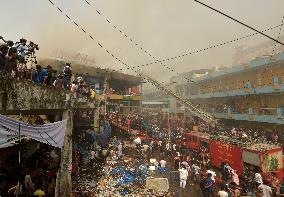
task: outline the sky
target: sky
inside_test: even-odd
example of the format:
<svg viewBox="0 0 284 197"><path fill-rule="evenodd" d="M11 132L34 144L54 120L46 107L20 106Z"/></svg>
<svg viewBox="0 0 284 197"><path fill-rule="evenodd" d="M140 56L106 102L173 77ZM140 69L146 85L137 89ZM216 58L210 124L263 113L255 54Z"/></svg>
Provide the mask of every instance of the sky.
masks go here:
<svg viewBox="0 0 284 197"><path fill-rule="evenodd" d="M41 58L48 57L53 50L60 49L85 53L96 58L97 66L114 69L122 69L126 73L134 74L128 70L120 63L111 57L98 45L96 41L100 42L103 46L129 65L136 66L152 62L152 58L146 54L106 22L106 18L118 27L145 49L158 59L162 59L174 56L246 35L255 32L210 10L191 0L104 0L87 0L91 5L87 4L85 0L51 0L95 38L96 42L92 40L81 31L62 14L46 0L1 0L1 10L0 14L1 28L0 35L7 39L16 41L23 37L39 44L40 48L37 55ZM214 66L232 66L232 56L236 47L244 44L250 46L269 40L265 36L257 35L247 39L234 43L165 63L175 71L169 71L159 64L148 66L142 71L161 81L166 81L178 72L182 72L204 68L210 68ZM284 13L284 0L201 0L213 7L224 12L257 29L262 30L281 24ZM279 35L279 28L265 33L275 38ZM101 15L96 13L96 9L100 11Z"/></svg>

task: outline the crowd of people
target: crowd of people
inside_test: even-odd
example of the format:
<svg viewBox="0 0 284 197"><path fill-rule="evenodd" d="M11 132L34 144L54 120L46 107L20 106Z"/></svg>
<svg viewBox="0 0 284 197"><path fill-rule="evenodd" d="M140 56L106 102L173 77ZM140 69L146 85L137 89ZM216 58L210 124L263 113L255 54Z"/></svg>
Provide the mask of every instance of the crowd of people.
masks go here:
<svg viewBox="0 0 284 197"><path fill-rule="evenodd" d="M126 127L127 129L131 129L143 131L149 135L155 138L162 138L167 139L171 137L171 141L175 141L180 140L187 131L192 131L194 126L198 126L198 131L214 135L223 135L232 137L243 142L250 143L254 142L257 143L273 143L279 145L279 138L277 132L254 128L232 127L222 127L218 125L214 126L208 123L197 117L188 117L182 118L174 117L170 118L162 114L158 114L144 113L140 114L130 113L127 115L118 114L117 112L109 113L109 119L118 124L122 127ZM170 130L170 137L169 135L169 129Z"/></svg>
<svg viewBox="0 0 284 197"><path fill-rule="evenodd" d="M199 185L203 197L209 197L217 195L221 197L256 196L268 197L284 192L284 186L274 173L270 181L266 180L258 171L252 173L251 183L241 181L238 171L232 168L229 163L224 162L221 167L220 173L214 171L208 161L210 157L206 155L206 150L197 153L186 148L183 143L185 133L193 130L194 126L198 126L198 131L212 135L225 135L246 143L279 143L277 132L268 132L264 130L235 127L229 128L211 125L197 117L189 117L181 118L167 114L160 114L144 113L140 114L130 113L126 115L114 112L106 114L108 119L118 130L132 131L135 136L131 142L136 146L126 145L124 140L114 137L110 143L106 143L105 135L98 135L90 130L86 130L74 138L72 173L74 178L75 190L81 190L87 180L88 176L99 175L96 184L89 184L89 188L93 188L93 193L106 195L117 194L127 194L135 188L139 194L173 196L178 194L167 192L162 193L139 186L132 186L133 182L145 183L147 177L152 175L153 171L161 177L168 177L170 173L178 173L179 188L184 189L190 185ZM44 67L36 63L35 51L39 49L38 45L32 42L28 43L26 39L22 39L18 42L7 41L0 37L4 44L0 45L0 71L14 77L28 79L37 84L42 84L65 90L69 90L76 95L77 93L90 96L95 92L81 76L75 76L72 72L72 67L71 63L66 63L63 70L59 74L49 65ZM36 193L53 195L55 185L56 173L59 161L56 151L45 148L39 148L29 157L22 156L22 162L19 170L11 170L16 160L12 157L7 159L7 169L1 169L0 190L5 192L0 195L7 196L10 192L31 195ZM9 177L19 176L23 188L5 189ZM228 105L216 106L217 111L230 112L235 112L237 107ZM125 149L130 148L135 150L135 159L126 156ZM36 67L27 68L28 62ZM118 169L124 172L112 172ZM158 158L151 162L152 157ZM116 92L110 89L110 93ZM204 157L208 157L205 163ZM137 171L132 169L137 167ZM115 182L117 187L113 187Z"/></svg>
<svg viewBox="0 0 284 197"><path fill-rule="evenodd" d="M196 153L185 148L183 144L179 142L187 131L192 131L194 126L198 124L198 131L212 135L222 135L237 139L247 143L274 143L278 144L278 137L276 132L268 132L264 130L243 128L228 128L211 125L196 117L183 119L175 117L170 118L161 114L157 114L151 115L150 113L138 114L131 113L127 115L123 115L115 112L109 114L109 119L114 125L127 131L130 131L140 137L135 139L139 145L136 149L140 150L138 156L148 159L153 155L155 151L159 152L160 162L156 162L156 167L162 173L167 162L173 161L174 170L179 170L180 174L180 185L183 189L188 181L191 185L193 180L198 180L200 187L203 192L203 196L214 196L211 192L216 193L220 187L219 196L272 196L279 192L283 193L284 186L282 180L280 181L274 173L268 180L265 176L260 182L257 177L261 176L257 169L252 171L249 176L250 182L245 182L239 178L239 172L231 168L229 164L225 162L221 169L221 174L216 176L216 173L212 170L212 166L207 164L202 156L202 153ZM210 156L208 156L207 161L210 161ZM214 180L214 184L210 180Z"/></svg>
<svg viewBox="0 0 284 197"><path fill-rule="evenodd" d="M90 96L96 92L91 89L89 84L84 80L82 76L72 73L72 67L71 63L66 63L62 71L58 72L57 70L53 69L52 65L43 66L39 64L36 59L35 52L39 49L38 45L31 41L28 43L27 39L22 38L19 42L7 41L0 36L0 41L3 41L2 45L0 42L0 72L5 75L7 75L18 78L30 80L37 84L41 84L55 87L59 89L65 90L69 90L75 94L79 93L85 95Z"/></svg>
<svg viewBox="0 0 284 197"><path fill-rule="evenodd" d="M53 196L55 191L56 183L56 174L60 164L60 152L56 149L54 149L44 144L33 142L23 142L21 154L21 164L20 169L18 163L18 152L11 152L10 156L5 159L5 165L0 170L0 196L23 196L42 195ZM36 149L31 151L31 145L34 145ZM18 187L17 179L20 180L20 187Z"/></svg>
<svg viewBox="0 0 284 197"><path fill-rule="evenodd" d="M4 40L4 38L0 36L0 41L1 39L4 43L0 45L0 70L17 77L26 78L30 76L30 74L27 68L27 63L29 62L33 63L37 63L35 55L35 50L39 49L38 45L32 42L32 41L28 43L27 40L22 38L19 42L8 41Z"/></svg>
<svg viewBox="0 0 284 197"><path fill-rule="evenodd" d="M243 101L238 100L234 101L230 101L226 100L223 102L214 102L203 104L196 104L201 108L202 108L206 111L215 113L236 114L247 114L268 115L279 115L277 111L277 107L273 106L269 106L268 104L262 103L261 104L259 100L254 100L250 106L248 103L249 102L245 100ZM278 107L282 108L282 105Z"/></svg>

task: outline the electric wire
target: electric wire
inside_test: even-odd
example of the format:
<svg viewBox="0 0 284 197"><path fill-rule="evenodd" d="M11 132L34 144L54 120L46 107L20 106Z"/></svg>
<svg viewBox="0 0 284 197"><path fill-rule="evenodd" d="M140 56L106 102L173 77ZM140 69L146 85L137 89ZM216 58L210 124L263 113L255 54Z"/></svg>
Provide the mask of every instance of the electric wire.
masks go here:
<svg viewBox="0 0 284 197"><path fill-rule="evenodd" d="M216 44L206 47L193 51L190 51L186 53L181 54L171 57L170 57L160 60L148 63L146 64L148 65L157 64L155 63L162 62L171 61L177 59L182 58L186 56L191 56L189 55L197 54L201 52L204 52L208 50L212 49L229 44L231 44L238 41L254 36L260 33L253 33L240 37L236 38L232 40L227 41ZM273 27L271 27L262 31L263 32L269 31L275 29L282 26L280 25L282 24L278 25Z"/></svg>
<svg viewBox="0 0 284 197"><path fill-rule="evenodd" d="M110 55L111 55L113 59L115 59L124 65L127 69L131 69L132 70L140 76L144 78L158 89L160 90L160 89L177 98L178 102L179 102L185 105L185 107L189 109L189 110L197 115L202 119L206 121L214 121L207 118L212 116L206 112L202 111L198 109L194 105L189 99L181 97L168 88L163 84L152 78L147 75L143 74L142 73L139 69L138 72L135 68L135 67L129 65L121 60L112 53L102 45L99 41L95 40L95 38L89 34L88 34L86 30L81 27L77 22L73 20L69 17L66 18L71 21L75 24L76 27L82 30L81 32L83 32L85 34L94 41L105 51ZM50 0L47 1L52 2L51 5L59 10L59 12L66 16L68 16L68 15L63 13L62 9L61 9L57 6Z"/></svg>
<svg viewBox="0 0 284 197"><path fill-rule="evenodd" d="M142 46L139 42L134 39L128 34L124 31L117 25L113 23L111 19L109 17L105 17L101 11L96 8L95 8L93 4L91 4L85 0L86 3L91 7L95 9L95 13L101 16L107 23L108 24L117 32L123 37L126 39L138 48L139 50L155 60L156 61L159 59L156 57ZM175 72L175 70L169 66L162 62L159 62L161 65L167 69L172 72ZM140 66L143 67L147 66L149 65L144 64ZM184 78L189 82L189 79L185 77ZM178 75L181 73L177 72L175 73ZM139 65L138 67L140 67Z"/></svg>
<svg viewBox="0 0 284 197"><path fill-rule="evenodd" d="M275 39L270 36L269 36L258 30L238 20L218 10L204 3L197 0L193 0L196 2L216 12L228 18L229 18L234 21L256 32L257 32L262 35L280 44L284 46L284 43L280 42L280 41Z"/></svg>
<svg viewBox="0 0 284 197"><path fill-rule="evenodd" d="M277 40L279 40L282 30L284 22L284 15L282 18L281 25L279 29L279 31L278 35ZM276 49L277 43L275 43L272 53L273 56Z"/></svg>

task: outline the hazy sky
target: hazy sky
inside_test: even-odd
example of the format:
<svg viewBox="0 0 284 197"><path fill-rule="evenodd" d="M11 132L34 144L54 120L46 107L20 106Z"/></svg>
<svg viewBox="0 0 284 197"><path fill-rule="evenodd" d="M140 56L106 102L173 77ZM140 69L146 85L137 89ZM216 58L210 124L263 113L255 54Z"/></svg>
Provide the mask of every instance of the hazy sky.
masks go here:
<svg viewBox="0 0 284 197"><path fill-rule="evenodd" d="M105 18L109 19L155 56L160 59L166 58L197 49L201 49L210 45L245 35L254 32L196 3L192 0L104 0L87 0L94 6L88 6L84 0L52 0L66 13L73 18L108 49L129 65L136 66L152 61L152 59L123 37L106 22ZM17 40L22 37L36 41L40 46L39 56L43 57L49 54L53 49L61 48L84 52L96 58L98 65L117 69L125 68L114 60L94 42L81 32L52 6L48 0L1 0L1 30L0 35L8 39ZM206 3L260 30L280 24L284 13L284 0L202 0ZM258 35L242 41L166 63L179 72L200 68L208 68L214 66L227 66L231 65L232 54L237 46L244 44L250 45L266 41L265 37ZM147 72L160 80L165 80L174 74L165 69L160 64L147 67ZM266 33L273 37L277 37L279 30L278 29ZM101 11L102 17L95 12L95 8Z"/></svg>

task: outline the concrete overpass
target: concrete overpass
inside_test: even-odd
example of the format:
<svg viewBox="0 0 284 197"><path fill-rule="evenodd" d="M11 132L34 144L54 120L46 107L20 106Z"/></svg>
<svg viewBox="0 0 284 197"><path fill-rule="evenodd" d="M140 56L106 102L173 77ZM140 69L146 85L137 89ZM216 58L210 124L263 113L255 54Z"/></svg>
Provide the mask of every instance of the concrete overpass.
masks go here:
<svg viewBox="0 0 284 197"><path fill-rule="evenodd" d="M64 148L62 149L61 160L61 168L58 174L57 183L59 186L56 195L62 197L69 196L72 190L71 170L72 158L72 142L73 120L73 109L93 109L98 108L98 101L95 100L82 95L75 95L69 91L60 90L53 87L34 83L28 80L8 77L0 77L0 114L9 115L18 115L21 111L21 114L34 115L50 115L55 117L54 120L57 121L61 119L67 119L68 121L64 143ZM95 116L94 122L95 128L98 123L98 116Z"/></svg>

